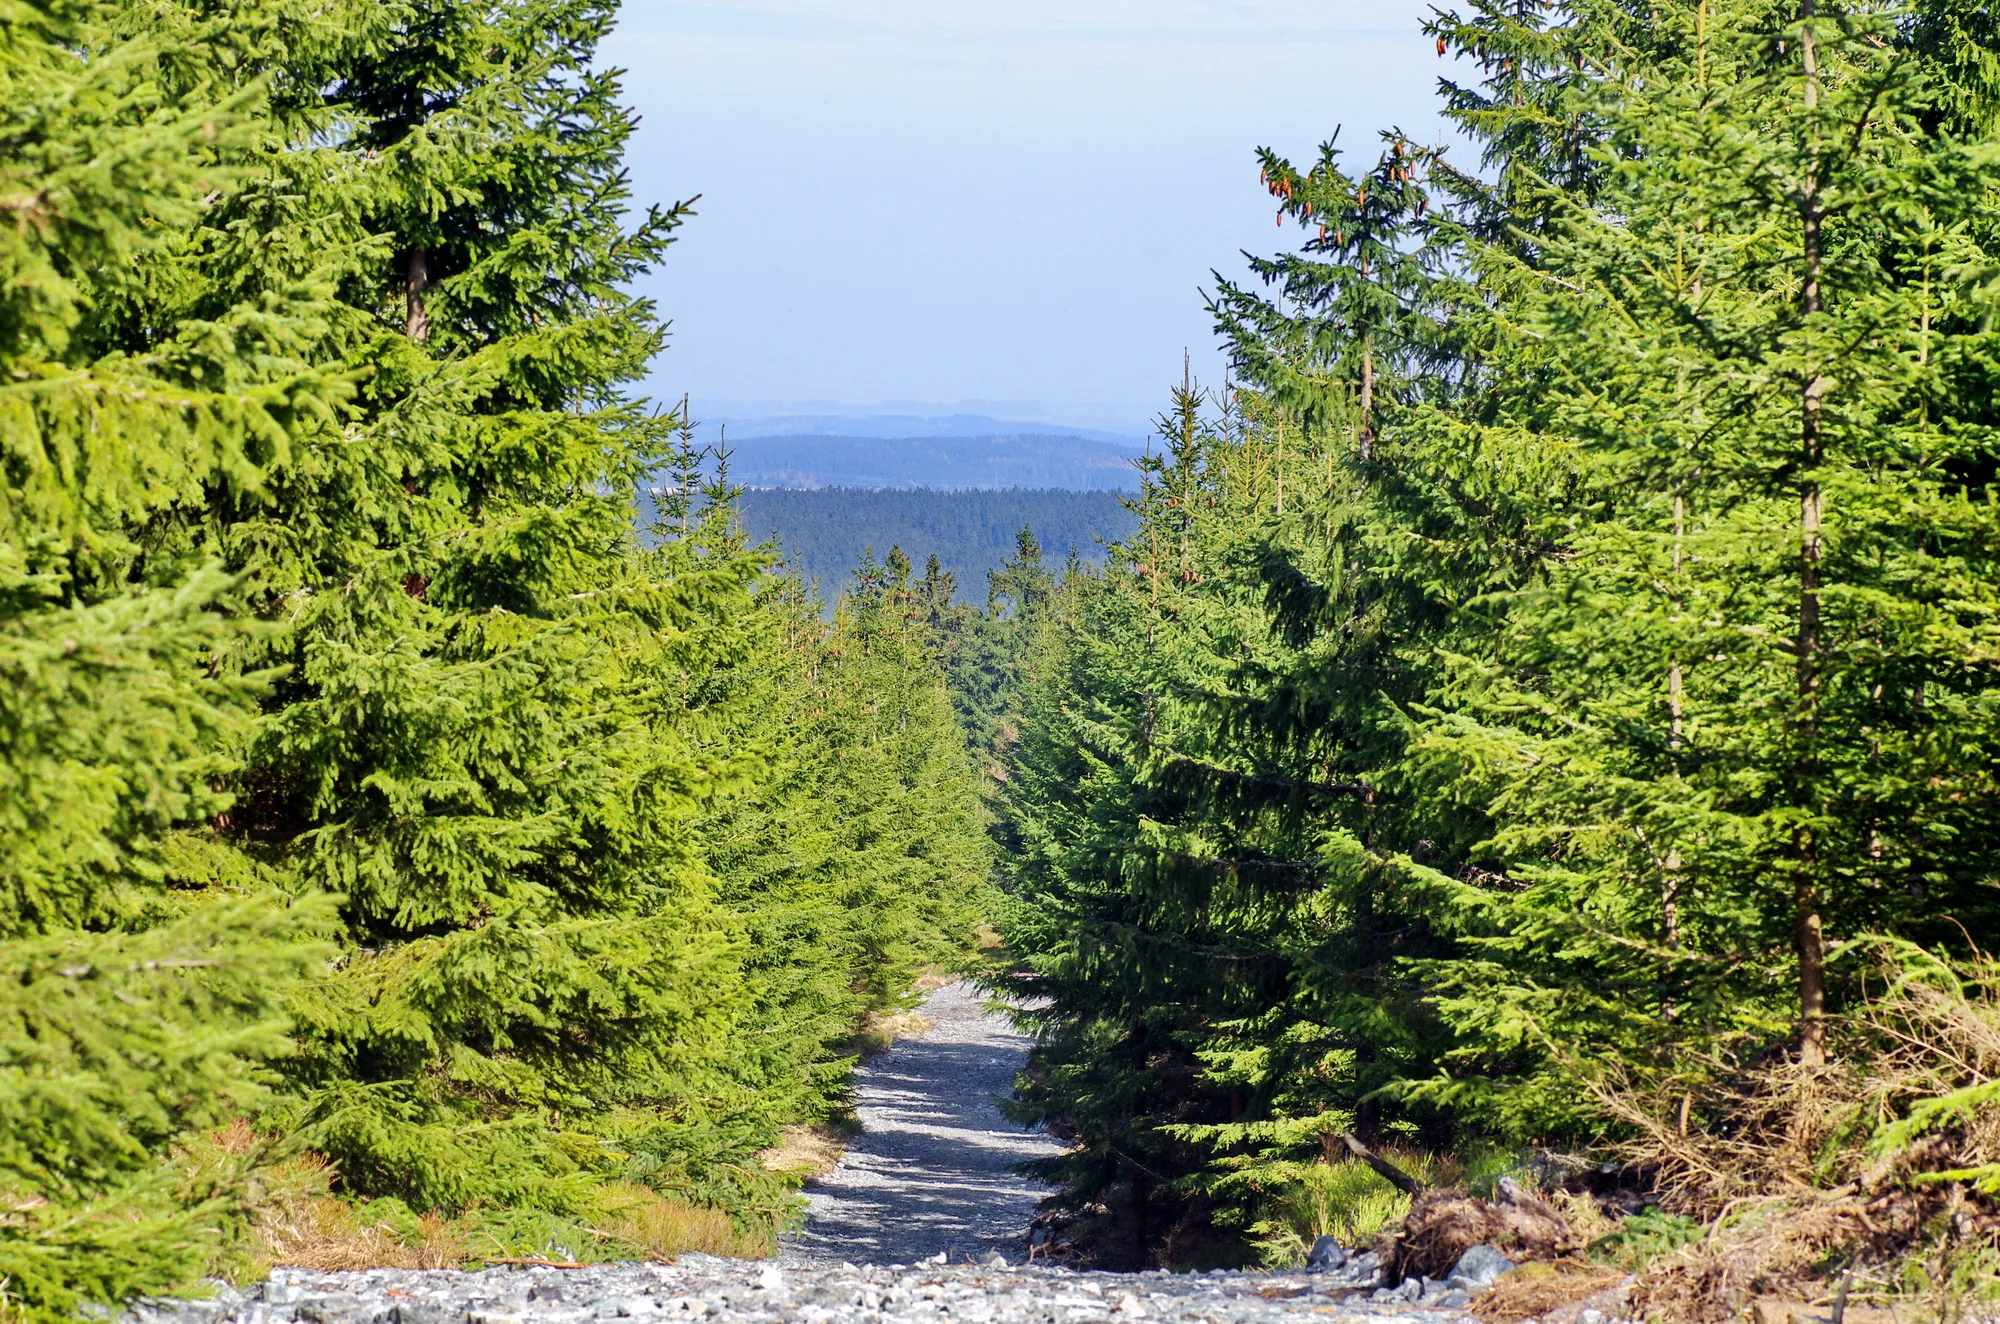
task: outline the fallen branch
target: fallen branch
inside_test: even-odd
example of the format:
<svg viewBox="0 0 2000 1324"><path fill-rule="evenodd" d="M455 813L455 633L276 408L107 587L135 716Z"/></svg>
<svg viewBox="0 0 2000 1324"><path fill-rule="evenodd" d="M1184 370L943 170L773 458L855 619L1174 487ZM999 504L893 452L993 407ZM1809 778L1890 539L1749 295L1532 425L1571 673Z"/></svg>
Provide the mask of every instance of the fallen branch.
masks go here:
<svg viewBox="0 0 2000 1324"><path fill-rule="evenodd" d="M1342 1134L1341 1140L1352 1155L1360 1159L1399 1190L1413 1197L1422 1194L1426 1187L1392 1163L1376 1153L1350 1132Z"/></svg>

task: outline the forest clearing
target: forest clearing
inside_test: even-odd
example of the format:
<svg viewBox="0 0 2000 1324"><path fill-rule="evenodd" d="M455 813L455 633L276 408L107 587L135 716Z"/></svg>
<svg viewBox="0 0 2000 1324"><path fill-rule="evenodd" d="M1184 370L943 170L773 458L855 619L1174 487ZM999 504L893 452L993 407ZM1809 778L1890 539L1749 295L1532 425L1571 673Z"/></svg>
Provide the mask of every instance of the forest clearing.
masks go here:
<svg viewBox="0 0 2000 1324"><path fill-rule="evenodd" d="M1205 385L1178 363L1118 541L1053 565L1032 528L972 593L921 545L866 556L829 601L754 534L693 413L640 394L668 328L633 281L666 263L696 207L634 202L623 74L598 60L616 0L0 0L0 1322L107 1318L126 1308L329 1323L286 1292L322 1273L434 1274L494 1274L497 1306L367 1306L370 1324L549 1314L551 1265L664 1311L814 1320L919 1313L1031 1317L1038 1294L1074 1292L1065 1318L1269 1318L1421 1309L1512 1320L1957 1324L2000 1316L2000 18L1964 0L1458 0L1429 18L1453 143L1426 146L1397 128L1255 163L1286 248L1207 293L1230 377ZM896 1061L964 1059L957 1130L992 1148L980 1176L1009 1210L1049 1190L1023 1239L1033 1270L952 1261L926 1286L871 1267L764 1263L809 1215L805 1187L868 1115L921 992L968 980L961 1025ZM984 996L1011 1008L1020 1043L969 1009ZM1482 1246L1521 1268L1471 1279Z"/></svg>

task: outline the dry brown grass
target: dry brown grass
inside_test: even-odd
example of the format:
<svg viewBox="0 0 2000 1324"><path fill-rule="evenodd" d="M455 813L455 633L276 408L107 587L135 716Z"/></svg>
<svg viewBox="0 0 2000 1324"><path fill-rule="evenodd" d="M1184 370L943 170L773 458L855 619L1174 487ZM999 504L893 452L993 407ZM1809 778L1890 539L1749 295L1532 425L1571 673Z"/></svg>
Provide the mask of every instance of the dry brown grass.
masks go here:
<svg viewBox="0 0 2000 1324"><path fill-rule="evenodd" d="M275 1142L239 1119L187 1145L179 1157L190 1173L220 1170L232 1164L248 1164L251 1179L248 1192L254 1239L247 1260L231 1270L260 1276L279 1263L328 1271L375 1267L440 1268L461 1262L467 1251L463 1229L436 1215L418 1220L416 1240L383 1224L370 1222L358 1208L332 1195L335 1174L326 1159L309 1153L275 1161Z"/></svg>
<svg viewBox="0 0 2000 1324"><path fill-rule="evenodd" d="M1466 1250L1482 1244L1496 1247L1513 1259L1552 1262L1582 1250L1584 1244L1543 1197L1503 1178L1498 1199L1489 1202L1454 1188L1430 1189L1415 1197L1400 1227L1383 1239L1378 1249L1396 1280L1413 1277L1445 1278Z"/></svg>
<svg viewBox="0 0 2000 1324"><path fill-rule="evenodd" d="M1749 1324L1823 1324L1828 1317L1827 1305L1816 1303L1767 1298L1753 1302L1748 1310ZM1849 1301L1843 1309L1843 1324L1912 1324L1893 1311L1856 1305Z"/></svg>
<svg viewBox="0 0 2000 1324"><path fill-rule="evenodd" d="M774 1253L774 1240L769 1232L743 1232L736 1228L727 1215L715 1209L689 1205L661 1196L645 1187L634 1185L613 1188L609 1214L597 1220L597 1229L656 1258L671 1258L691 1251L733 1258L765 1258Z"/></svg>
<svg viewBox="0 0 2000 1324"><path fill-rule="evenodd" d="M1586 1246L1618 1231L1622 1223L1609 1215L1600 1201L1588 1193L1564 1190L1547 1192L1545 1197L1567 1225L1578 1241Z"/></svg>
<svg viewBox="0 0 2000 1324"><path fill-rule="evenodd" d="M833 1171L845 1150L847 1137L840 1128L823 1124L789 1126L781 1131L777 1144L760 1152L758 1156L760 1163L766 1170L790 1175L801 1180L811 1180Z"/></svg>
<svg viewBox="0 0 2000 1324"><path fill-rule="evenodd" d="M864 1059L880 1055L902 1039L919 1037L933 1026L929 1019L913 1011L893 1013L871 1013L866 1016L848 1044L848 1051Z"/></svg>
<svg viewBox="0 0 2000 1324"><path fill-rule="evenodd" d="M450 1219L429 1213L400 1228L370 1219L364 1210L332 1193L336 1174L324 1157L308 1154L259 1167L251 1195L257 1248L241 1270L259 1278L277 1264L327 1271L379 1268L434 1269L492 1260L490 1254L474 1254L473 1243L480 1240L477 1213ZM741 1231L720 1211L676 1201L638 1184L614 1184L605 1190L601 1209L585 1233L595 1236L600 1257L628 1258L635 1254L666 1258L692 1251L737 1258L766 1258L774 1249L770 1231ZM238 1122L213 1135L187 1157L191 1163L214 1163L219 1155L244 1156L268 1141Z"/></svg>
<svg viewBox="0 0 2000 1324"><path fill-rule="evenodd" d="M1505 1275L1492 1287L1475 1297L1471 1311L1486 1324L1506 1324L1539 1318L1616 1290L1627 1276L1614 1269L1570 1261L1551 1264L1529 1264Z"/></svg>
<svg viewBox="0 0 2000 1324"><path fill-rule="evenodd" d="M1711 1061L1682 1081L1641 1090L1628 1081L1600 1085L1597 1100L1631 1135L1624 1157L1653 1174L1663 1207L1710 1223L1709 1236L1646 1267L1633 1290L1634 1305L1648 1317L1722 1324L1761 1298L1831 1303L1834 1275L1850 1266L1855 1305L1895 1298L1919 1316L1945 1321L1991 1311L1975 1304L2000 1264L2000 1200L1980 1192L1972 1178L2000 1163L2000 1108L1970 1109L1915 1137L1897 1137L1891 1127L1916 1104L2000 1078L2000 968L1981 958L1961 980L1932 965L1921 978L1884 978L1880 994L1838 1026L1835 1062L1812 1068L1778 1057L1735 1070Z"/></svg>
<svg viewBox="0 0 2000 1324"><path fill-rule="evenodd" d="M280 1264L325 1271L377 1268L427 1269L460 1266L472 1260L490 1260L490 1255L473 1256L470 1245L474 1224L471 1218L447 1220L432 1213L418 1218L416 1241L385 1224L370 1224L358 1208L328 1194L270 1204L263 1212L258 1231L266 1252L258 1269ZM663 1260L693 1251L734 1258L765 1258L774 1252L771 1234L740 1231L723 1212L673 1200L639 1185L610 1187L604 1212L591 1222L601 1240L600 1256L625 1259L635 1253Z"/></svg>
<svg viewBox="0 0 2000 1324"><path fill-rule="evenodd" d="M469 1253L464 1227L431 1213L418 1219L422 1239L413 1245L387 1224L369 1224L355 1207L332 1196L320 1196L270 1209L257 1228L265 1251L263 1268L279 1264L324 1271L376 1268L436 1269L461 1265Z"/></svg>
<svg viewBox="0 0 2000 1324"><path fill-rule="evenodd" d="M335 1172L324 1157L307 1153L263 1169L254 1194L255 1233L260 1248L251 1266L259 1275L278 1264L327 1271L363 1269L377 1267L423 1269L451 1267L462 1262L468 1253L465 1227L434 1214L418 1218L416 1242L386 1224L370 1222L357 1207L330 1194ZM214 1137L226 1152L247 1153L259 1140L245 1124L239 1123Z"/></svg>

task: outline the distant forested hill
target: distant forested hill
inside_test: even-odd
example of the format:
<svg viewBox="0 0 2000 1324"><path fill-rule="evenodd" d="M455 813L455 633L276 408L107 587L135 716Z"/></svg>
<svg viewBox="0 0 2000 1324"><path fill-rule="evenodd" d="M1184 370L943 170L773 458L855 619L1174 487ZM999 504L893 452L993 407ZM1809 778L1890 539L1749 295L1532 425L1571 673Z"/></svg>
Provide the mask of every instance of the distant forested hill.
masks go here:
<svg viewBox="0 0 2000 1324"><path fill-rule="evenodd" d="M1017 530L1032 527L1053 567L1059 566L1072 549L1088 561L1102 560L1098 540L1124 537L1135 523L1115 492L1036 489L939 491L923 489L877 490L837 487L809 490L751 489L739 498L744 525L754 539L775 538L792 564L820 581L822 592L831 598L868 548L880 559L899 544L920 570L931 553L957 577L959 602L984 604L987 573L1013 554Z"/></svg>
<svg viewBox="0 0 2000 1324"><path fill-rule="evenodd" d="M739 436L759 438L825 436L911 439L972 438L1036 435L1059 435L1112 443L1134 449L1142 448L1149 427L1131 416L1123 432L1078 425L1072 417L1058 421L998 417L984 414L810 413L733 410L717 415L706 409L693 410L701 426L726 426Z"/></svg>
<svg viewBox="0 0 2000 1324"><path fill-rule="evenodd" d="M1082 490L1137 490L1137 473L1130 460L1141 451L1137 444L1057 434L1019 434L1015 435L907 437L796 435L729 438L731 480L752 488L1062 488Z"/></svg>

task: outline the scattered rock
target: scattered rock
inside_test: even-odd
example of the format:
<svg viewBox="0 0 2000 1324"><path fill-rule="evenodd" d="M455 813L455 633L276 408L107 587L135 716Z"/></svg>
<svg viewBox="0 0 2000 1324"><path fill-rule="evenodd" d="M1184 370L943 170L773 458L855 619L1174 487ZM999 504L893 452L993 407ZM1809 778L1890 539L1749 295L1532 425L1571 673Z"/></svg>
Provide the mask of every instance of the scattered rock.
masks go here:
<svg viewBox="0 0 2000 1324"><path fill-rule="evenodd" d="M1305 1266L1307 1271L1315 1273L1326 1272L1340 1269L1348 1262L1349 1254L1331 1235L1322 1235L1316 1241L1308 1255Z"/></svg>
<svg viewBox="0 0 2000 1324"><path fill-rule="evenodd" d="M481 1271L371 1270L332 1274L281 1269L264 1289L227 1300L145 1302L126 1312L119 1324L324 1324L328 1320L400 1324L939 1324L1365 1324L1399 1317L1408 1324L1470 1324L1465 1294L1436 1279L1415 1278L1363 1300L1370 1278L1356 1283L1348 1275L1374 1273L1370 1255L1347 1254L1341 1269L1316 1273L1223 1272L1198 1274L1081 1272L1046 1266L924 1262L918 1266L788 1265L689 1256L673 1264L617 1264L568 1269L498 1268Z"/></svg>
<svg viewBox="0 0 2000 1324"><path fill-rule="evenodd" d="M297 1319L314 1324L371 1324L388 1320L394 1308L385 1298L317 1298L300 1302L296 1310Z"/></svg>
<svg viewBox="0 0 2000 1324"><path fill-rule="evenodd" d="M780 1257L788 1263L961 1263L999 1249L1018 1261L1032 1248L1022 1240L1050 1188L1017 1172L1015 1164L1061 1152L1061 1142L1009 1120L999 1109L1025 1062L1029 1041L989 1005L988 994L964 982L934 990L919 1009L929 1028L858 1069L854 1082L860 1133L851 1137L838 1167L806 1185L807 1216L803 1227L782 1239ZM1061 1253L1059 1224L1041 1226L1035 1260Z"/></svg>
<svg viewBox="0 0 2000 1324"><path fill-rule="evenodd" d="M1825 1324L1832 1316L1831 1307L1799 1301L1765 1298L1753 1301L1748 1308L1752 1324ZM1897 1324L1897 1317L1891 1311L1850 1301L1846 1304L1843 1314L1843 1324Z"/></svg>
<svg viewBox="0 0 2000 1324"><path fill-rule="evenodd" d="M1470 1248L1482 1245L1492 1246L1517 1263L1524 1260L1553 1260L1581 1247L1565 1221L1544 1199L1503 1177L1497 1199L1489 1202L1452 1188L1429 1190L1416 1198L1399 1231L1384 1239L1381 1255L1395 1278L1447 1275Z"/></svg>
<svg viewBox="0 0 2000 1324"><path fill-rule="evenodd" d="M1501 1277L1518 1266L1495 1246L1480 1244L1469 1248L1462 1254L1446 1276L1446 1281L1452 1288L1469 1293L1476 1293L1489 1287Z"/></svg>
<svg viewBox="0 0 2000 1324"><path fill-rule="evenodd" d="M1368 1299L1378 1302L1403 1302L1413 1304L1422 1298L1424 1291L1424 1279L1416 1277L1410 1277L1393 1286L1387 1286L1376 1289Z"/></svg>
<svg viewBox="0 0 2000 1324"><path fill-rule="evenodd" d="M1632 1277L1605 1268L1589 1273L1542 1274L1531 1278L1526 1274L1513 1275L1496 1284L1481 1306L1504 1304L1506 1312L1516 1317L1537 1316L1546 1324L1580 1324L1583 1314L1593 1311L1604 1317L1623 1319L1629 1315Z"/></svg>
<svg viewBox="0 0 2000 1324"><path fill-rule="evenodd" d="M398 1301L396 1308L396 1324L462 1324L466 1317L466 1310L463 1304L456 1304L446 1301L412 1301ZM256 1324L266 1324L261 1320Z"/></svg>

